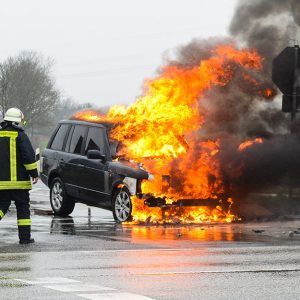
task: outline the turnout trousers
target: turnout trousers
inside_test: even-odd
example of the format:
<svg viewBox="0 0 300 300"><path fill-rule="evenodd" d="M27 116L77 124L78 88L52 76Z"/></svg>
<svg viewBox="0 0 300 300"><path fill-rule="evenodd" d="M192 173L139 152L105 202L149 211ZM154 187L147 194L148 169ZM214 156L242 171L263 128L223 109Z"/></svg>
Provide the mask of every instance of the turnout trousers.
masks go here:
<svg viewBox="0 0 300 300"><path fill-rule="evenodd" d="M29 190L0 190L0 220L2 219L8 210L11 204L11 201L14 201L17 211L17 218L19 238L21 240L26 240L30 239L31 235L31 230L30 207L29 203L30 201L29 194Z"/></svg>

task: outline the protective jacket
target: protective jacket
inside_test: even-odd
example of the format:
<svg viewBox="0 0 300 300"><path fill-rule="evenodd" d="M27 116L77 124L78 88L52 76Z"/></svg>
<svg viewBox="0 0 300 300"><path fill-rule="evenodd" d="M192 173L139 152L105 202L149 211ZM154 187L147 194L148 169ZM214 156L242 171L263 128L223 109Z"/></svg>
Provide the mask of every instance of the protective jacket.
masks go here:
<svg viewBox="0 0 300 300"><path fill-rule="evenodd" d="M30 176L34 178L38 176L37 165L35 158L35 153L30 142L28 137L22 128L10 122L4 122L0 124L0 190L28 190L32 189Z"/></svg>

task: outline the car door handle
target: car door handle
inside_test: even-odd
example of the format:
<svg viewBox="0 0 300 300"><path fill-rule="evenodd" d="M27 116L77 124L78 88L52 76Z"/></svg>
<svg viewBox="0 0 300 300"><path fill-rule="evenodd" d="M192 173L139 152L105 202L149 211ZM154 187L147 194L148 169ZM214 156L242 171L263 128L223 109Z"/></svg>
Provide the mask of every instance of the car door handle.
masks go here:
<svg viewBox="0 0 300 300"><path fill-rule="evenodd" d="M65 165L65 161L62 159L59 161L61 165Z"/></svg>

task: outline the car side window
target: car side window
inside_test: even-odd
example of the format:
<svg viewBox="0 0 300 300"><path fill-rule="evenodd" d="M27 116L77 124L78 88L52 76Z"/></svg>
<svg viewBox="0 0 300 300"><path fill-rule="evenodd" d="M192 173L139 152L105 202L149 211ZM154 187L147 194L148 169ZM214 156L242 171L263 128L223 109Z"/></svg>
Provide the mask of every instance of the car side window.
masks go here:
<svg viewBox="0 0 300 300"><path fill-rule="evenodd" d="M62 124L59 128L51 144L50 149L61 151L62 151L66 134L69 128L69 125L67 124Z"/></svg>
<svg viewBox="0 0 300 300"><path fill-rule="evenodd" d="M85 149L85 155L87 154L88 150L96 150L100 151L100 153L104 155L106 154L105 151L105 130L101 128L94 127L90 127L88 132Z"/></svg>
<svg viewBox="0 0 300 300"><path fill-rule="evenodd" d="M85 126L75 126L71 140L70 145L69 152L72 153L77 154L81 154L81 151L84 140L87 127Z"/></svg>

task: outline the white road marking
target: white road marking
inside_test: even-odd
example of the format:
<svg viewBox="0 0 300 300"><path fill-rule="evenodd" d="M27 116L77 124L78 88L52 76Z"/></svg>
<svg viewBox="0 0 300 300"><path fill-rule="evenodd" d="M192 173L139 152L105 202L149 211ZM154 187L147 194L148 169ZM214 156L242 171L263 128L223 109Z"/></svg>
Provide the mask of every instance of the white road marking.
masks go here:
<svg viewBox="0 0 300 300"><path fill-rule="evenodd" d="M76 292L103 291L114 291L115 289L107 287L94 285L90 285L82 283L76 284L71 284L47 285L43 285L43 287L59 291L64 292Z"/></svg>
<svg viewBox="0 0 300 300"><path fill-rule="evenodd" d="M92 300L153 300L155 299L144 296L136 294L128 293L106 293L102 294L77 294L77 296Z"/></svg>
<svg viewBox="0 0 300 300"><path fill-rule="evenodd" d="M200 248L148 248L144 249L123 249L125 250L120 249L116 249L100 250L87 250L79 251L77 252L91 254L96 253L94 254L101 253L114 253L114 252L118 253L135 252L133 253L140 252L180 252L193 251L202 252L207 249L203 248L203 249Z"/></svg>
<svg viewBox="0 0 300 300"><path fill-rule="evenodd" d="M98 254L104 253L102 254L111 253L128 253L135 252L133 253L142 252L182 252L191 251L195 253L199 252L203 253L203 251L207 252L207 247L197 248L192 247L190 248L155 248L133 249L125 249L121 250L116 249L100 250L77 250L65 251L65 253L71 253L94 254L100 253ZM29 256L35 254L41 254L41 251L33 251L29 252L25 252L5 253L0 253L0 257L3 256ZM280 246L276 247L278 252L283 251L288 251L291 249L296 249L300 251L300 246L298 245L291 246ZM259 247L255 246L244 247L243 250L246 251L253 249L260 249ZM231 247L227 249L233 252L237 250L241 250L241 247ZM10 222L4 219L2 225L8 225L11 223L16 223L16 221ZM212 251L214 253L222 253L223 250L217 248ZM274 247L270 246L271 247L264 247L265 251L272 250L273 252ZM61 254L61 252L55 251L47 251L47 253L53 254L57 253ZM45 231L46 232L37 232L40 233L50 233ZM41 222L37 224L43 225ZM1 226L1 229L6 227Z"/></svg>
<svg viewBox="0 0 300 300"><path fill-rule="evenodd" d="M135 275L155 276L166 275L176 275L193 274L197 274L214 273L218 274L219 273L262 273L281 272L299 272L300 270L300 269L250 269L246 270L205 270L185 271L163 272L151 273L136 273Z"/></svg>
<svg viewBox="0 0 300 300"><path fill-rule="evenodd" d="M14 279L17 281L28 284L35 285L39 285L43 287L61 292L68 292L72 293L85 292L92 292L99 291L97 292L115 291L117 292L111 293L83 294L77 294L76 296L92 300L153 300L155 299L144 296L136 294L119 292L112 288L102 286L86 284L76 280L60 277L41 277L34 280Z"/></svg>
<svg viewBox="0 0 300 300"><path fill-rule="evenodd" d="M60 277L40 277L42 278L37 278L34 280L14 279L16 280L25 283L33 285L41 284L39 285L50 284L54 284L71 283L79 283L79 281L71 279Z"/></svg>
<svg viewBox="0 0 300 300"><path fill-rule="evenodd" d="M173 248L148 248L144 249L128 249L120 250L116 249L102 250L85 250L87 251L78 250L64 251L67 253L74 253L91 254L104 253L102 254L109 253L126 253L147 252L162 252L160 251L169 252L185 252L187 251L202 252L207 249L203 248L204 249L198 248L177 248L179 249ZM39 254L42 252L38 251L33 251L25 253L23 252L7 253L0 253L0 257L3 256L12 256L10 255L19 256L29 256L33 254ZM57 253L61 254L61 252L55 251L47 251L47 253L49 253L53 254ZM49 234L49 231L38 231L39 235L40 233ZM34 225L44 225L44 223L34 223ZM7 226L9 222L6 221ZM13 222L16 223L15 219ZM4 220L0 222L4 222ZM1 228L2 229L3 225Z"/></svg>

